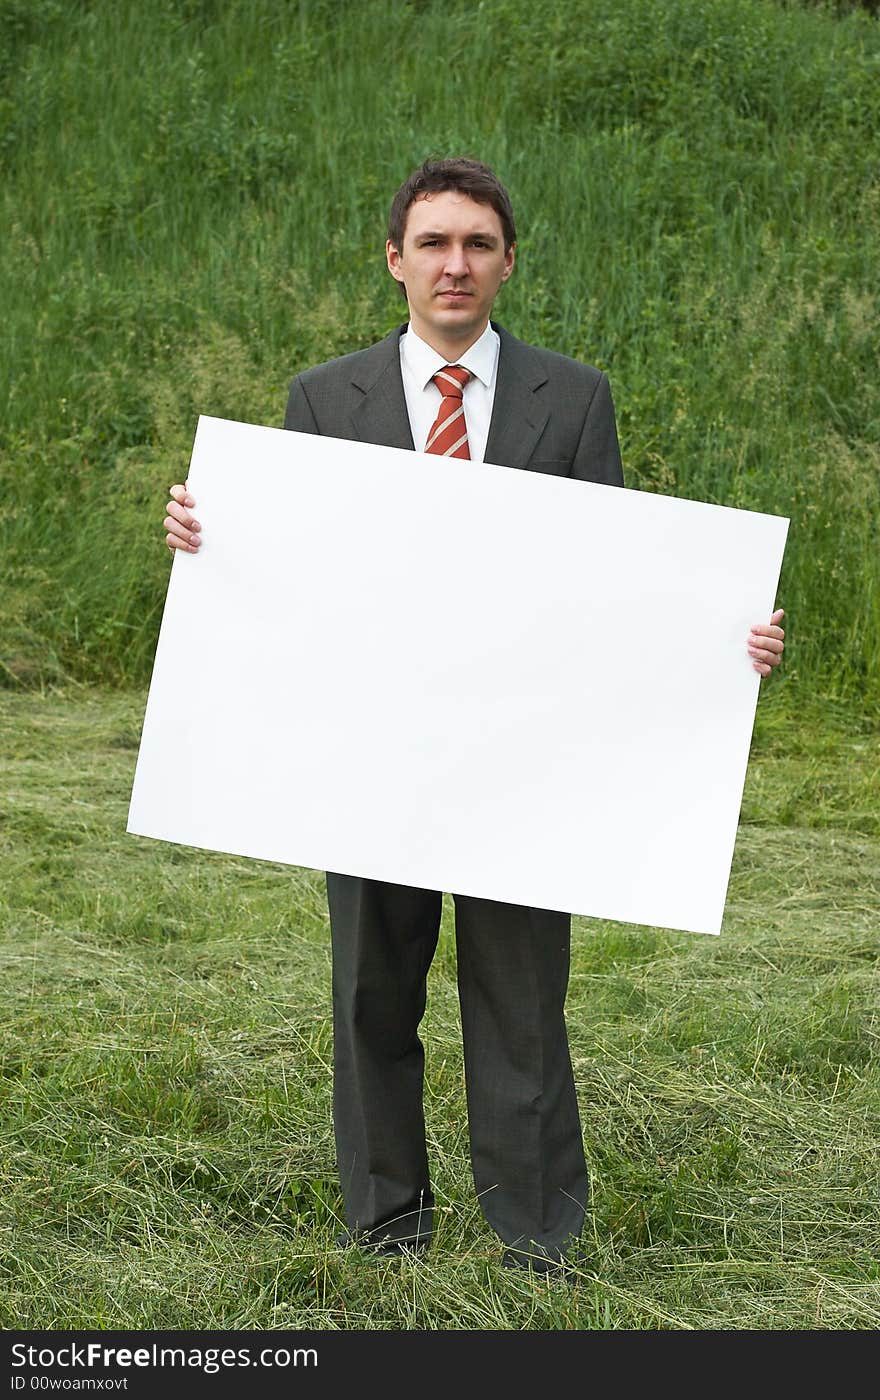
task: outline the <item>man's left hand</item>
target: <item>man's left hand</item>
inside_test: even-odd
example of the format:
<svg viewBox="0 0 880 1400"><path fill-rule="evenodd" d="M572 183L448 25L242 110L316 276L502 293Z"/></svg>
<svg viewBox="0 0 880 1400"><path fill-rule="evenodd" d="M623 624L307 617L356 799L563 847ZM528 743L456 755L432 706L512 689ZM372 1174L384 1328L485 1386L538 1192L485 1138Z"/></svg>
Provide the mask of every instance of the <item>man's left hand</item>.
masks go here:
<svg viewBox="0 0 880 1400"><path fill-rule="evenodd" d="M767 676L781 661L784 648L784 632L779 624L784 615L784 610L780 609L772 614L769 625L757 624L752 625L747 644L754 668L762 676Z"/></svg>

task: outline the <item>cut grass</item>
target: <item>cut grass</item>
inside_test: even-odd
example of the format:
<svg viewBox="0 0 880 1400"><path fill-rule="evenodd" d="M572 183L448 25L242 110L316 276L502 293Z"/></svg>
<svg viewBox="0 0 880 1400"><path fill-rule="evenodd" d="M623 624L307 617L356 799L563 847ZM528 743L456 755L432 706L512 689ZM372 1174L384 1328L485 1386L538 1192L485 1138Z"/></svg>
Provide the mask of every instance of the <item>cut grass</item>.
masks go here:
<svg viewBox="0 0 880 1400"><path fill-rule="evenodd" d="M124 830L143 702L142 695L75 691L65 695L0 696L3 754L2 896L4 983L0 1173L2 1268L0 1326L38 1328L576 1329L873 1328L880 1322L878 945L877 731L830 705L793 725L779 690L760 706L723 931L719 940L577 918L567 1014L593 1190L581 1264L566 1286L500 1269L498 1244L477 1210L469 1168L450 900L429 984L426 1107L439 1222L435 1244L426 1260L375 1263L335 1247L340 1211L330 1119L329 940L321 874L132 838Z"/></svg>

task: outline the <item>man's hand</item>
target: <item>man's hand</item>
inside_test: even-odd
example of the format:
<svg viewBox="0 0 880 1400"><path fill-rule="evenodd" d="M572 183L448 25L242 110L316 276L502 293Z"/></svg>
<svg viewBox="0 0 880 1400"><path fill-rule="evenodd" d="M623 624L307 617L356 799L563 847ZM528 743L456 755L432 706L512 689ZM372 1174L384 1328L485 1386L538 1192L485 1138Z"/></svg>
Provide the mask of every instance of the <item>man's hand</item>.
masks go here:
<svg viewBox="0 0 880 1400"><path fill-rule="evenodd" d="M747 644L754 668L762 676L767 676L781 661L784 648L784 632L779 624L785 613L781 609L773 613L769 625L754 624L751 628Z"/></svg>
<svg viewBox="0 0 880 1400"><path fill-rule="evenodd" d="M182 549L187 552L196 553L201 542L199 522L192 517L190 510L195 504L194 498L189 495L185 486L177 484L170 488L171 499L166 506L167 514L163 524L166 531L166 543L170 550Z"/></svg>

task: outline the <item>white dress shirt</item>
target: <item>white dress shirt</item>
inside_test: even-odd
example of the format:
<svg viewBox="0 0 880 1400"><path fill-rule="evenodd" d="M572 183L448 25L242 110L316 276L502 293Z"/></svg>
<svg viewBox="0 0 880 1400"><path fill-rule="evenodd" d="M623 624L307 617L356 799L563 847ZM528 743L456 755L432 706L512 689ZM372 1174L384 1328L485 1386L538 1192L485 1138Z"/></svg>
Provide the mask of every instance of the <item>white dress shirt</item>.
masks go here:
<svg viewBox="0 0 880 1400"><path fill-rule="evenodd" d="M450 363L460 364L474 376L464 387L463 403L470 458L477 461L484 460L495 391L500 338L489 324L482 335L455 361L447 361L415 333L410 325L400 338L400 361L407 411L415 449L424 452L430 430L436 419L442 396L431 377Z"/></svg>

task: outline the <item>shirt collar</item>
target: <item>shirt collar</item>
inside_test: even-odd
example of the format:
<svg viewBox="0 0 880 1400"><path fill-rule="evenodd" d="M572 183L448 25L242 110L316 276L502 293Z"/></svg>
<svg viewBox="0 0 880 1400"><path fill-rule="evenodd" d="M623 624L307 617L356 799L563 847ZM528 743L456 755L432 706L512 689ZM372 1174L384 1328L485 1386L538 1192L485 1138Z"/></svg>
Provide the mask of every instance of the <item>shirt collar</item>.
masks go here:
<svg viewBox="0 0 880 1400"><path fill-rule="evenodd" d="M401 339L401 354L409 370L421 387L425 388L435 374L449 362L442 357L415 332L410 324ZM488 389L493 383L496 371L500 340L496 331L488 324L481 336L454 362L464 367Z"/></svg>

